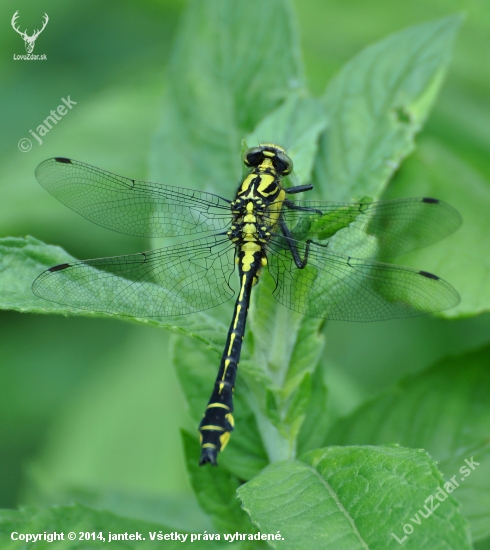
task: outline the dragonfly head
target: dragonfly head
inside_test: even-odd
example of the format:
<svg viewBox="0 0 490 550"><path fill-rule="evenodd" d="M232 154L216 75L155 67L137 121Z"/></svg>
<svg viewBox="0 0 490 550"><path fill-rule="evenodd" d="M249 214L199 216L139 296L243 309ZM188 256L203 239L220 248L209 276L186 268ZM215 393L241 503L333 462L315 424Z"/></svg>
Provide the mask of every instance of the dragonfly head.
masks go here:
<svg viewBox="0 0 490 550"><path fill-rule="evenodd" d="M273 164L279 175L284 176L290 174L293 169L293 163L283 148L272 143L262 143L260 146L248 149L244 155L243 159L246 166L251 167L257 167L264 162L265 159L269 159Z"/></svg>

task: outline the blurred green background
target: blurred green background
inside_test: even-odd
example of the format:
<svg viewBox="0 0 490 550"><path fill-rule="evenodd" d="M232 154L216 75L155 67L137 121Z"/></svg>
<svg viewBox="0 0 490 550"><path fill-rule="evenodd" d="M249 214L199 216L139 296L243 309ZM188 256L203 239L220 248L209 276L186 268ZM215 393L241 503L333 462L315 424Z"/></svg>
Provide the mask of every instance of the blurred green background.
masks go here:
<svg viewBox="0 0 490 550"><path fill-rule="evenodd" d="M196 428L189 422L168 351L173 339L163 331L116 320L23 315L19 313L0 312L0 508L35 503L60 503L66 494L119 512L138 514L137 503L158 513L170 497L188 507L189 491L180 443L179 427ZM32 235L48 243L60 245L79 259L135 252L150 248L149 242L104 230L66 208L38 185L33 172L39 162L54 155L71 157L134 178L149 179L148 162L152 138L158 124L162 94L165 86L165 65L184 3L180 0L65 3L49 1L23 5L7 0L1 4L0 69L2 75L0 153L0 236ZM439 101L418 141L450 151L485 182L490 182L490 38L490 10L484 0L413 0L407 3L390 0L295 0L309 84L314 94L321 94L332 75L364 46L408 25L464 10L467 17L455 48L454 59ZM333 415L346 413L364 399L388 387L403 374L419 371L443 356L477 348L490 341L490 316L484 313L476 318L449 321L437 317L369 324L330 323L326 330L327 342L325 359ZM47 54L47 61L13 61L13 54L25 54L23 40L10 28L10 20L17 9L21 28L38 29L45 11L51 20L36 42L34 54ZM77 103L38 145L28 132L35 129L68 95ZM32 138L32 150L23 154L16 145L24 137ZM417 156L406 161L398 178L409 172Z"/></svg>

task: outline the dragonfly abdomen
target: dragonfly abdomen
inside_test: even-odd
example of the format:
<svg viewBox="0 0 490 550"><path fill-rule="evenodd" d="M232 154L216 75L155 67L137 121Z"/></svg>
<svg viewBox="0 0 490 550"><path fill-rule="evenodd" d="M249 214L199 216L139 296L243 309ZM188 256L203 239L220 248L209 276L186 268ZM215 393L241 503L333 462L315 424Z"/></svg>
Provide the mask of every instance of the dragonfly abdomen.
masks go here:
<svg viewBox="0 0 490 550"><path fill-rule="evenodd" d="M233 393L244 334L252 286L256 284L262 267L267 264L265 249L278 222L285 195L274 161L276 153L259 148L259 158L257 164L241 184L231 205L233 218L228 237L235 245L237 250L236 259L239 269L240 289L215 385L199 427L201 438L201 450L200 465L207 463L217 466L217 456L225 447L234 428L233 409Z"/></svg>
<svg viewBox="0 0 490 550"><path fill-rule="evenodd" d="M235 304L234 314L232 319L214 388L199 427L201 438L201 450L200 465L208 463L217 465L217 454L224 449L234 428L233 409L233 393L245 330L246 322L250 300L251 289L256 280L257 275L261 265L261 252L256 252L249 269L246 273L240 269L241 277L240 292Z"/></svg>

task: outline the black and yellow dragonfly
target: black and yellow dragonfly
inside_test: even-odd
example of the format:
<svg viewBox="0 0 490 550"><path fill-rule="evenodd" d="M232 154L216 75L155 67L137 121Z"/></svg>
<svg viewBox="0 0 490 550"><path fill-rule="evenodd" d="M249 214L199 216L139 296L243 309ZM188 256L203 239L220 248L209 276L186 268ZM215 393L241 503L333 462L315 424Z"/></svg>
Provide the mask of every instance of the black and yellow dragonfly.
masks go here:
<svg viewBox="0 0 490 550"><path fill-rule="evenodd" d="M63 158L47 159L36 168L36 176L42 186L62 202L86 218L106 228L135 236L156 237L191 236L202 233L209 235L179 244L142 253L61 264L45 271L33 283L33 292L41 298L77 308L134 317L169 316L193 313L217 306L233 296L231 276L237 266L239 278L238 296L214 388L199 427L201 438L201 463L217 464L217 454L225 448L234 427L232 399L252 288L265 265L275 280L274 296L282 305L305 315L333 320L374 321L414 316L443 310L457 304L460 298L454 288L436 275L380 261L435 242L454 231L462 223L458 212L448 204L432 198L411 198L372 202L345 203L293 201L289 196L312 189L312 185L283 186L283 178L292 172L293 164L283 148L271 143L264 143L247 151L243 157L249 173L240 184L232 201L210 193L125 178L74 160Z"/></svg>

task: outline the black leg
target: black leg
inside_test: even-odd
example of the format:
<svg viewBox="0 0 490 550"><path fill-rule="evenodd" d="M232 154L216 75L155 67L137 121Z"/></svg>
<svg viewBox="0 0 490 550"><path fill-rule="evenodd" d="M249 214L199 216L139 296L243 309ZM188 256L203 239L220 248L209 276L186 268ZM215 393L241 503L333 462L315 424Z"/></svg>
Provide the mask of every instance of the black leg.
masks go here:
<svg viewBox="0 0 490 550"><path fill-rule="evenodd" d="M294 194L311 190L313 189L313 185L312 184L308 184L306 185L301 185L288 188L284 188L285 192L288 194Z"/></svg>
<svg viewBox="0 0 490 550"><path fill-rule="evenodd" d="M325 244L319 243L309 239L305 241L305 250L304 257L305 258L301 259L300 254L297 247L297 242L294 238L289 228L285 222L281 217L279 223L281 230L286 241L287 242L295 263L298 268L302 269L306 266L311 243L326 248L328 247L328 242Z"/></svg>
<svg viewBox="0 0 490 550"><path fill-rule="evenodd" d="M308 207L298 205L293 202L287 199L283 201L283 205L291 210L306 211L323 215L323 212L320 210Z"/></svg>
<svg viewBox="0 0 490 550"><path fill-rule="evenodd" d="M281 217L279 223L283 235L287 242L295 263L298 268L302 269L306 266L310 244L312 241L307 239L306 243L305 254L303 259L301 259L300 254L298 250L296 242L292 235L291 231L285 222Z"/></svg>

